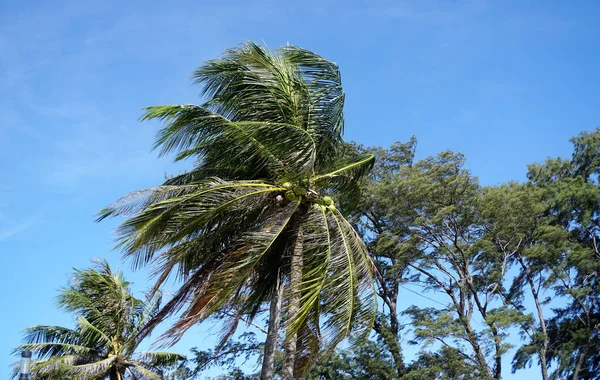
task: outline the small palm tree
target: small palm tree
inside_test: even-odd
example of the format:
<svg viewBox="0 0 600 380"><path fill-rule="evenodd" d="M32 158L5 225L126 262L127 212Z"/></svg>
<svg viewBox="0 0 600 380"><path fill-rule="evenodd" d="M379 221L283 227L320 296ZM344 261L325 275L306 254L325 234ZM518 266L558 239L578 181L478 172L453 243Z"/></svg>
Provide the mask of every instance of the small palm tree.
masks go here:
<svg viewBox="0 0 600 380"><path fill-rule="evenodd" d="M234 332L240 320L252 321L266 301L271 301L269 327L263 366L263 379L272 377L284 285L287 313L284 377L291 378L294 367L297 375L302 374L322 347L330 349L352 332L369 332L376 308L372 277L372 263L358 234L334 205L334 198L346 201L356 195L357 182L373 165L374 158L371 154L343 160L343 94L338 66L307 50L289 46L272 52L252 42L238 48L228 50L222 58L210 61L195 72L196 82L203 84L206 101L203 105L172 105L148 107L142 120L160 119L166 125L158 134L156 145L164 155L175 151L177 160L196 158L193 170L168 180L161 186L130 194L101 212L99 220L116 214L130 217L118 229L125 256L133 258L136 266L151 263L158 278L155 290L174 272L184 281L180 289L149 326L183 310L179 320L165 335L169 343L176 341L190 327L222 309L235 310L225 332L223 342Z"/></svg>
<svg viewBox="0 0 600 380"><path fill-rule="evenodd" d="M77 315L77 326L73 329L56 326L35 326L27 329L25 335L26 343L14 351L31 350L38 358L32 362L33 379L108 379L112 380L137 379L162 380L162 368L173 365L184 358L179 355L166 352L135 352L141 342L138 333L158 311L160 295L156 294L150 302L144 302L133 297L129 288L129 284L120 273L113 273L107 262L96 260L94 268L81 271L76 271L69 286L61 290L58 299L60 307Z"/></svg>

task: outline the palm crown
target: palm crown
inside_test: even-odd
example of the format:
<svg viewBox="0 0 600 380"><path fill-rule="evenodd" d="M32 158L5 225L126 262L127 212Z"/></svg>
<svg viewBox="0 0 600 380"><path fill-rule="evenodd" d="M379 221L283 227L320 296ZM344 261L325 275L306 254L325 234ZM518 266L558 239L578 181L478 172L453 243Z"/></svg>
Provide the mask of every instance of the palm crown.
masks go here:
<svg viewBox="0 0 600 380"><path fill-rule="evenodd" d="M223 57L208 62L194 73L196 81L204 86L206 101L202 106L192 105L156 106L147 108L142 120L159 119L166 125L158 134L156 144L163 154L176 153L176 160L196 158L192 171L167 180L162 186L132 193L101 212L100 219L116 215L129 216L118 230L124 254L133 258L135 266L151 263L158 278L155 290L174 272L183 280L181 287L152 323L157 324L170 314L183 311L180 318L164 336L173 343L191 326L225 307L235 309L224 338L234 332L241 317L251 321L259 312L262 304L272 297L279 277L287 278L289 298L298 310L287 317L287 336L297 336L303 351L298 362L306 365L323 344L331 348L352 331L368 331L376 308L372 278L372 264L361 240L351 225L333 205L333 198L354 197L359 178L371 169L374 159L371 154L343 160L343 94L338 66L309 51L295 47L285 47L274 53L249 42L240 48L228 50ZM294 248L302 250L301 277L296 287L289 287L290 258Z"/></svg>
<svg viewBox="0 0 600 380"><path fill-rule="evenodd" d="M105 261L96 261L96 268L76 272L69 287L62 289L58 298L59 304L62 308L77 315L77 326L73 329L56 326L35 326L27 329L25 338L28 342L14 351L20 351L25 349L33 351L39 358L32 363L33 378L54 379L158 379L162 379L162 369L183 359L180 355L166 352L136 352L141 340L138 333L157 312L160 298L158 294L147 303L133 297L129 290L129 284L120 273L113 273Z"/></svg>

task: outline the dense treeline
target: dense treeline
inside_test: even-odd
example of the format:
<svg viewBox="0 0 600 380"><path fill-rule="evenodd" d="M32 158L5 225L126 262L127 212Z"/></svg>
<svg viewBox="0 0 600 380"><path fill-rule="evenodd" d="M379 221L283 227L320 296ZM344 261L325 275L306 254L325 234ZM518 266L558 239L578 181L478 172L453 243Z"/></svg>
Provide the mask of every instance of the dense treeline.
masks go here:
<svg viewBox="0 0 600 380"><path fill-rule="evenodd" d="M450 151L417 162L414 157L416 141L393 145L389 150L375 149L379 163L365 189L362 202L354 213L382 276L378 277L379 294L386 307L375 325L375 331L392 355L398 376L421 378L432 376L432 361L438 360L439 372L451 377L498 378L509 369L515 371L534 362L540 365L542 378L592 378L597 374L598 356L591 348L597 346L599 321L597 281L600 259L597 242L600 225L599 216L600 130L590 133L583 133L572 140L575 148L571 159L549 159L544 163L529 166L527 182L512 182L497 186L480 186L475 178L464 166L464 157ZM405 368L400 352L402 332L397 319L400 315L409 316L412 341L434 351L423 351L411 367ZM445 305L431 302L429 307L410 307L398 311L399 288L408 284L419 286ZM502 368L502 358L515 344L517 349L510 369ZM522 344L514 336L517 332L523 339Z"/></svg>
<svg viewBox="0 0 600 380"><path fill-rule="evenodd" d="M539 366L542 379L598 379L600 371L599 339L600 317L598 278L600 271L600 190L598 183L600 172L600 133L600 129L572 138L573 152L571 159L553 158L528 167L527 181L482 187L466 167L463 155L449 151L420 160L415 159L417 144L415 137L406 143L395 143L389 149L351 146L352 153L368 151L376 154L376 164L369 178L363 182L361 202L343 205L366 242L378 269L377 288L382 304L370 340L353 342L349 349L340 350L313 368L311 379L425 379L499 379L504 375L532 365ZM226 355L212 356L210 351L197 351L190 365L199 371L214 363L235 366L235 355L260 354L260 348L243 339L230 345ZM401 349L409 344L422 347L416 358L407 363ZM414 299L420 296L428 298L419 303L427 306L411 306L399 299ZM228 378L255 378L236 369ZM506 355L511 355L512 368L502 367Z"/></svg>

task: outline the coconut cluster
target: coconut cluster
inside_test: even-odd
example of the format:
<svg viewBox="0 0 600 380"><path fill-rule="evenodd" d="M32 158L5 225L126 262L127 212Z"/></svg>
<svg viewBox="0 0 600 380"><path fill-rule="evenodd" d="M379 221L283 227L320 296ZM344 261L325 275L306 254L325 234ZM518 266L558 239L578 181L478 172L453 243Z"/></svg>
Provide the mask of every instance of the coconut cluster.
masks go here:
<svg viewBox="0 0 600 380"><path fill-rule="evenodd" d="M297 186L289 182L282 183L282 187L286 190L284 196L278 195L277 198L279 204L284 199L289 202L299 202L304 201L313 204L313 207L320 208L323 212L336 210L333 199L328 196L321 197L316 191L309 189L310 181L307 179L303 179Z"/></svg>

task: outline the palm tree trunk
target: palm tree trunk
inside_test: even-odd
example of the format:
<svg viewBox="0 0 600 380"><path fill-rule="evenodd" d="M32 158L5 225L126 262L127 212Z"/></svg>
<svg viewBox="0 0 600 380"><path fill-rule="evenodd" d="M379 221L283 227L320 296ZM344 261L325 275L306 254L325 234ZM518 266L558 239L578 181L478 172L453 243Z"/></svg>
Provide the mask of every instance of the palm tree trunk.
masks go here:
<svg viewBox="0 0 600 380"><path fill-rule="evenodd" d="M302 266L303 238L301 229L299 228L295 241L292 252L290 272L290 278L289 291L290 293L288 311L288 320L290 320L299 312L299 300L298 291L302 274ZM285 351L285 356L282 371L282 380L290 380L294 378L294 368L296 355L297 333L292 336L286 336Z"/></svg>
<svg viewBox="0 0 600 380"><path fill-rule="evenodd" d="M270 307L269 322L266 341L265 342L264 356L262 366L260 380L269 380L273 377L275 357L280 320L282 302L283 298L283 292L284 288L282 279L278 275L275 293L271 301Z"/></svg>

